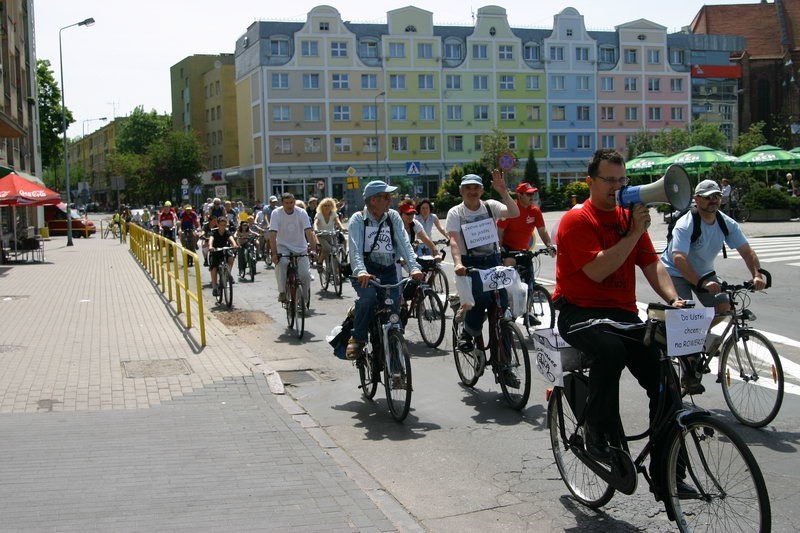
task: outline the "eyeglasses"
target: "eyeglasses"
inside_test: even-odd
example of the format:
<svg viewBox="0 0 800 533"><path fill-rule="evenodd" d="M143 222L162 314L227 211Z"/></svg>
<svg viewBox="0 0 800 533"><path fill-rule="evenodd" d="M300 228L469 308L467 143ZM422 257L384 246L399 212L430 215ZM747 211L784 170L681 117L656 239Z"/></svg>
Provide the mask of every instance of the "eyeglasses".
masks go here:
<svg viewBox="0 0 800 533"><path fill-rule="evenodd" d="M709 196L705 196L697 195L699 196L705 200L709 201L720 200L722 196L721 194L713 194Z"/></svg>
<svg viewBox="0 0 800 533"><path fill-rule="evenodd" d="M618 178L611 178L599 176L593 176L593 178L600 179L607 183L614 185L627 186L630 182L630 178L626 177Z"/></svg>

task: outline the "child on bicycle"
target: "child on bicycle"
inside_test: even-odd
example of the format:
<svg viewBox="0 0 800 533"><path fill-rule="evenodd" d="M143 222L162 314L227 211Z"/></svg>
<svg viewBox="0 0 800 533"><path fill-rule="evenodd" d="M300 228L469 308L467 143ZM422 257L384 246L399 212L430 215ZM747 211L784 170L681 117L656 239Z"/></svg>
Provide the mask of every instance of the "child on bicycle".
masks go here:
<svg viewBox="0 0 800 533"><path fill-rule="evenodd" d="M217 229L209 234L209 256L208 260L212 283L212 295L218 296L217 271L219 266L224 259L232 269L234 260L233 255L216 250L222 248L229 247L236 248L237 244L232 233L228 231L228 219L225 215L217 218Z"/></svg>
<svg viewBox="0 0 800 533"><path fill-rule="evenodd" d="M251 226L251 222L246 220L247 221L241 221L237 230L234 236L234 238L239 248L243 248L247 243L249 239L258 239L259 233L253 230ZM247 268L246 261L246 253L238 253L238 260L239 278L245 278ZM253 220L251 216L249 220Z"/></svg>

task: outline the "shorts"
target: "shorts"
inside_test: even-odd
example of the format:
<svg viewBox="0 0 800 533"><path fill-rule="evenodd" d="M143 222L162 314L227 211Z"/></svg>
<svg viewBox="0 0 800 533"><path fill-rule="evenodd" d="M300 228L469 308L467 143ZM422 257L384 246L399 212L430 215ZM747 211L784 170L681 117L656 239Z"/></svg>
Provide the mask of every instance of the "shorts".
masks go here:
<svg viewBox="0 0 800 533"><path fill-rule="evenodd" d="M698 292L695 287L688 282L685 278L681 277L671 276L672 281L679 296L683 299L692 299L693 293L696 297L696 300L705 307L714 307L721 304L725 304L729 303L728 293L722 292L718 294L714 294L707 292ZM721 282L722 280L715 276L707 279L711 281Z"/></svg>
<svg viewBox="0 0 800 533"><path fill-rule="evenodd" d="M222 263L223 257L230 255L230 252L224 251L217 251L213 252L210 252L208 258L209 269L216 268Z"/></svg>

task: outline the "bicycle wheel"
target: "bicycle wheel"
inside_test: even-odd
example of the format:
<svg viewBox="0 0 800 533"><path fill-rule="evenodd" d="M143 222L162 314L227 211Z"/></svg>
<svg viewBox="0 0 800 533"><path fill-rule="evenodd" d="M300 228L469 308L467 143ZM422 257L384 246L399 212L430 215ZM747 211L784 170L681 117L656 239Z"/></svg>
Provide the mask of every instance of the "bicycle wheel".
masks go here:
<svg viewBox="0 0 800 533"><path fill-rule="evenodd" d="M233 289L232 276L231 272L227 266L223 267L224 273L224 284L221 289L224 297L226 307L231 308L233 300Z"/></svg>
<svg viewBox="0 0 800 533"><path fill-rule="evenodd" d="M218 305L222 305L223 301L223 295L225 284L225 273L224 268L220 265L217 270L217 283L218 281L217 289L217 293L216 300Z"/></svg>
<svg viewBox="0 0 800 533"><path fill-rule="evenodd" d="M355 363L358 369L362 392L367 399L372 399L376 392L379 379L379 374L375 366L372 352L368 352L368 347L364 346L364 355L359 359Z"/></svg>
<svg viewBox="0 0 800 533"><path fill-rule="evenodd" d="M256 271L256 259L254 249L248 247L247 258L247 262L249 270L250 281L254 283L254 279Z"/></svg>
<svg viewBox="0 0 800 533"><path fill-rule="evenodd" d="M295 335L298 339L302 338L304 333L305 317L306 313L305 292L301 284L295 292L296 302L296 310L294 322L294 329Z"/></svg>
<svg viewBox="0 0 800 533"><path fill-rule="evenodd" d="M286 305L287 324L290 329L294 327L296 311L296 302L295 295L296 287L292 277L291 281L287 281L286 287L287 287L285 296L286 298L285 307Z"/></svg>
<svg viewBox="0 0 800 533"><path fill-rule="evenodd" d="M419 329L424 342L430 347L435 348L439 346L444 338L445 330L445 313L444 306L438 295L434 291L429 289L418 297L416 309L416 313Z"/></svg>
<svg viewBox="0 0 800 533"><path fill-rule="evenodd" d="M738 212L739 218L737 219L741 222L747 222L749 219L750 215L750 211L748 208L744 207L740 207L739 210L739 214Z"/></svg>
<svg viewBox="0 0 800 533"><path fill-rule="evenodd" d="M609 502L616 490L596 474L576 455L571 450L573 446L583 446L583 436L577 430L578 420L567 401L562 387L554 387L548 405L548 423L551 445L556 465L563 481L572 495L583 505L595 509L603 506Z"/></svg>
<svg viewBox="0 0 800 533"><path fill-rule="evenodd" d="M774 419L780 409L784 394L784 374L778 353L770 341L759 332L749 329L739 329L737 341L733 336L728 339L723 349L719 364L719 378L726 403L736 419L749 427L763 427Z"/></svg>
<svg viewBox="0 0 800 533"><path fill-rule="evenodd" d="M434 270L434 273L430 281L430 286L438 295L442 302L447 302L449 294L449 283L447 277L438 265Z"/></svg>
<svg viewBox="0 0 800 533"><path fill-rule="evenodd" d="M342 288L343 282L341 272L340 264L338 256L334 256L331 260L330 265L331 266L330 275L334 287L334 291L337 296L341 296L342 292Z"/></svg>
<svg viewBox="0 0 800 533"><path fill-rule="evenodd" d="M512 408L519 410L524 408L529 398L531 383L531 373L529 355L523 336L516 324L511 320L504 319L501 324L501 344L498 348L498 354L501 360L500 375L500 383L503 396Z"/></svg>
<svg viewBox="0 0 800 533"><path fill-rule="evenodd" d="M769 531L771 526L771 510L766 486L760 469L753 455L738 435L724 422L707 415L693 416L669 439L664 471L666 503L680 531ZM692 489L679 492L677 488L678 480Z"/></svg>
<svg viewBox="0 0 800 533"><path fill-rule="evenodd" d="M468 387L474 387L478 380L483 370L483 365L481 360L478 355L478 349L476 348L471 352L463 352L458 348L459 338L463 329L463 319L459 317L454 317L452 329L452 343L455 362L457 372L462 383Z"/></svg>
<svg viewBox="0 0 800 533"><path fill-rule="evenodd" d="M406 418L410 408L412 385L410 356L406 348L405 341L401 332L396 329L392 329L387 332L388 337L389 357L390 365L384 365L384 382L389 409L392 416L396 421L401 422Z"/></svg>
<svg viewBox="0 0 800 533"><path fill-rule="evenodd" d="M521 323L529 334L537 327L548 328L552 329L555 325L555 314L550 293L541 285L534 283L529 288L526 304L526 312L521 318Z"/></svg>
<svg viewBox="0 0 800 533"><path fill-rule="evenodd" d="M318 275L322 289L327 291L331 280L331 259L330 254L322 264L323 268L322 272L318 272Z"/></svg>

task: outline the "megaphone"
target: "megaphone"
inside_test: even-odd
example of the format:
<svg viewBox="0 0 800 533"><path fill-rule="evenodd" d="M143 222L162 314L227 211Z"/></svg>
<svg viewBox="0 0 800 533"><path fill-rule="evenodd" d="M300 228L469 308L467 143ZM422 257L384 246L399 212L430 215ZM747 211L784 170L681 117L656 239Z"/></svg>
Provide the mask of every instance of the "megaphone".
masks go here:
<svg viewBox="0 0 800 533"><path fill-rule="evenodd" d="M617 204L624 207L630 207L635 204L671 204L675 210L685 210L690 206L692 198L692 188L688 175L682 166L674 164L669 166L664 175L657 181L647 185L624 187L616 192Z"/></svg>

